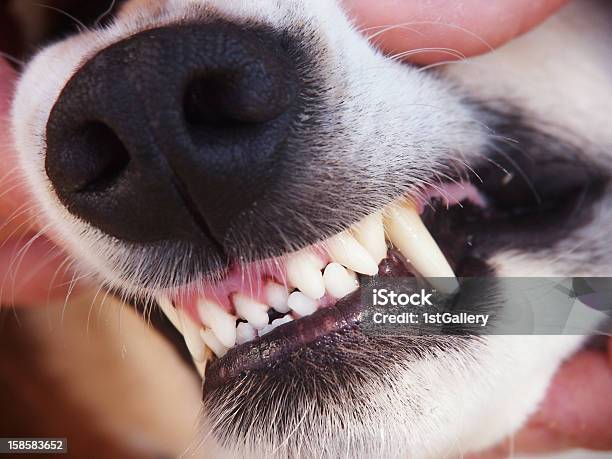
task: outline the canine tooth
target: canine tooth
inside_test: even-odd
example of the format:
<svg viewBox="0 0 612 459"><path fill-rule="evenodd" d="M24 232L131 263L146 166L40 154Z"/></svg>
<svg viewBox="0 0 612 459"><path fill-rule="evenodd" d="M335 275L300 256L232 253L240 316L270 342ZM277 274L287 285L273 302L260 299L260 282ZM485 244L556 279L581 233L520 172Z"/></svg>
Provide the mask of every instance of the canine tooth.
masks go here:
<svg viewBox="0 0 612 459"><path fill-rule="evenodd" d="M248 321L255 328L260 329L264 327L268 324L269 318L267 312L268 306L260 303L245 295L240 293L236 293L232 295L232 300L237 313L241 317Z"/></svg>
<svg viewBox="0 0 612 459"><path fill-rule="evenodd" d="M211 329L202 329L200 332L200 336L208 348L219 358L223 357L227 352L228 348L222 344Z"/></svg>
<svg viewBox="0 0 612 459"><path fill-rule="evenodd" d="M290 294L288 300L288 304L289 308L295 312L300 316L306 316L311 314L317 310L317 301L307 296L300 292L297 291Z"/></svg>
<svg viewBox="0 0 612 459"><path fill-rule="evenodd" d="M210 328L219 340L225 347L230 348L235 345L236 337L236 317L228 313L218 304L207 299L203 298L198 303L198 312L203 324Z"/></svg>
<svg viewBox="0 0 612 459"><path fill-rule="evenodd" d="M352 236L345 232L337 235L331 238L327 241L327 248L330 255L333 260L348 268L360 273L368 275L375 275L378 271L378 265L366 249Z"/></svg>
<svg viewBox="0 0 612 459"><path fill-rule="evenodd" d="M327 265L324 271L323 276L327 292L335 298L341 298L356 290L359 285L355 274L350 272L343 266L338 263L334 262Z"/></svg>
<svg viewBox="0 0 612 459"><path fill-rule="evenodd" d="M385 218L385 228L391 241L418 271L423 276L430 279L434 287L446 292L452 292L459 286L453 271L439 247L423 223L413 203L405 202L391 205Z"/></svg>
<svg viewBox="0 0 612 459"><path fill-rule="evenodd" d="M159 295L157 298L157 302L160 308L165 315L177 330L181 333L181 328L180 319L178 315L177 311L172 302L169 298L164 295Z"/></svg>
<svg viewBox="0 0 612 459"><path fill-rule="evenodd" d="M203 362L206 356L205 349L205 344L200 335L200 327L182 310L178 310L178 317L185 342L188 349L194 360L198 362Z"/></svg>
<svg viewBox="0 0 612 459"><path fill-rule="evenodd" d="M387 247L382 217L382 213L375 213L364 218L363 220L356 224L352 230L356 240L366 249L373 258L377 265L386 257L387 251Z"/></svg>
<svg viewBox="0 0 612 459"><path fill-rule="evenodd" d="M286 269L288 281L306 295L313 299L320 299L325 293L325 288L321 272L320 271L323 267L323 262L315 255L308 251L301 251L289 256L286 263Z"/></svg>
<svg viewBox="0 0 612 459"><path fill-rule="evenodd" d="M244 322L238 324L236 331L236 344L242 344L248 342L254 339L257 335L257 330L253 326L248 323L242 323Z"/></svg>
<svg viewBox="0 0 612 459"><path fill-rule="evenodd" d="M270 332L281 325L292 321L294 319L290 316L288 315L274 320L273 320L271 324L269 324L263 329L259 331L259 336L262 336Z"/></svg>
<svg viewBox="0 0 612 459"><path fill-rule="evenodd" d="M287 304L287 301L289 294L286 287L282 285L278 284L274 282L268 282L265 287L264 295L268 304L277 311L281 313L286 313L290 310Z"/></svg>

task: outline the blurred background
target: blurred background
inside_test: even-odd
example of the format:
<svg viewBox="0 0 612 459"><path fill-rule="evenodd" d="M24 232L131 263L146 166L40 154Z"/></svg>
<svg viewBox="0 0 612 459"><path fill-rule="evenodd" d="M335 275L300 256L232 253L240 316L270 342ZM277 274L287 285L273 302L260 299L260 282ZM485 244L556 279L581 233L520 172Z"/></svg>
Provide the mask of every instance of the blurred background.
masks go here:
<svg viewBox="0 0 612 459"><path fill-rule="evenodd" d="M201 383L196 373L182 359L167 340L163 337L131 307L103 295L90 292L72 300L46 308L13 309L6 307L0 309L0 437L67 437L69 454L65 457L78 458L157 459L178 457L192 442L200 407Z"/></svg>

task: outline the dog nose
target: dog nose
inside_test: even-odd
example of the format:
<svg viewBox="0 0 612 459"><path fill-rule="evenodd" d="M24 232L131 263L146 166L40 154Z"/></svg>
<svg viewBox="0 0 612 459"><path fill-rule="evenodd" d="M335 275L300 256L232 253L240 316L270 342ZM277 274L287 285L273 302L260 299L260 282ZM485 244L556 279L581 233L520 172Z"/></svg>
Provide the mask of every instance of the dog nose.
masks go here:
<svg viewBox="0 0 612 459"><path fill-rule="evenodd" d="M47 125L45 168L57 195L68 211L110 235L127 241L148 242L167 240L199 241L203 238L222 242L235 218L257 206L282 171L285 140L295 118L298 83L290 51L281 38L263 30L252 30L225 23L176 25L145 31L102 50L82 66L67 83L51 111Z"/></svg>

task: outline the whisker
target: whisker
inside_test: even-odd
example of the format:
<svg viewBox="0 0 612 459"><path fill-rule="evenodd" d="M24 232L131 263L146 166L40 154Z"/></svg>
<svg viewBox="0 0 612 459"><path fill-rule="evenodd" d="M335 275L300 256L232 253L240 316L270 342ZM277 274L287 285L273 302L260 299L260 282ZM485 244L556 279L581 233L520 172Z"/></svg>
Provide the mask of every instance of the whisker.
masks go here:
<svg viewBox="0 0 612 459"><path fill-rule="evenodd" d="M416 29L409 27L411 26L426 25L430 25L446 27L452 29L458 30L466 34L475 39L485 46L490 51L494 51L495 48L486 40L480 35L461 26L455 24L432 21L413 21L385 26L378 26L384 28L367 38L375 38L382 34L395 29L404 29L416 33L420 35L424 35L424 33ZM366 31L377 27L369 27L361 30Z"/></svg>
<svg viewBox="0 0 612 459"><path fill-rule="evenodd" d="M116 4L116 0L112 0L109 6L106 11L105 11L96 19L95 24L94 22L96 28L100 26L100 22L104 19L112 12L115 7Z"/></svg>
<svg viewBox="0 0 612 459"><path fill-rule="evenodd" d="M61 9L62 8L55 7L51 5L41 4L34 4L34 6L35 6L51 10L61 14L65 16L75 22L83 31L88 30L88 27L81 21L77 18L66 11Z"/></svg>
<svg viewBox="0 0 612 459"><path fill-rule="evenodd" d="M434 52L445 54L449 54L462 60L466 59L466 55L457 50L451 48L435 47L428 48L417 48L390 55L389 58L396 60L398 60L408 56L416 55L421 53Z"/></svg>
<svg viewBox="0 0 612 459"><path fill-rule="evenodd" d="M1 57L19 66L20 67L24 67L26 62L8 53L1 51L0 52L0 57Z"/></svg>

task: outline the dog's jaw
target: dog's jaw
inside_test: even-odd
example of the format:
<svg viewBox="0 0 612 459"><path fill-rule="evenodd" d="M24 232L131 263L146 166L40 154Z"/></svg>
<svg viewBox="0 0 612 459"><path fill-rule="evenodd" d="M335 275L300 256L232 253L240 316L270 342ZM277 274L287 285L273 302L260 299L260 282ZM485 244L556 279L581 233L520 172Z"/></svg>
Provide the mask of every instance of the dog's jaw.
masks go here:
<svg viewBox="0 0 612 459"><path fill-rule="evenodd" d="M334 133L343 133L338 143L326 145L326 151L320 151L322 168L330 152L338 162L332 176L346 176L355 162L361 164L359 182L365 185L363 206L352 205L342 229L372 211L382 208L394 197L416 188L419 178L416 170L434 170L460 154L463 161L480 156L491 140L479 122L479 113L463 102L461 91L424 73L384 58L355 32L335 3L325 1L296 2L243 2L183 0L141 2L131 0L114 24L105 30L86 32L47 48L31 62L20 81L12 115L15 141L24 173L38 201L43 220L48 223L49 231L75 255L84 272L100 275L106 283L125 292L151 298L157 293L167 273L159 273L151 279L136 278L134 273L145 273L151 251L121 243L73 216L59 202L44 171L45 142L44 130L50 111L67 81L83 63L98 51L141 30L185 20L218 17L239 23L262 23L280 30L302 30L305 23L312 32L313 46L320 46L327 57L320 72L328 78L330 105L343 105L335 114ZM288 438L272 438L256 426L239 442L208 435L211 419L203 419L203 451L219 448L217 456L285 457L301 453L301 457L338 456L348 450L355 457L399 457L432 458L484 449L518 429L535 409L559 363L580 345L582 337L513 337L493 336L450 351L407 362L370 385L339 389L338 402L325 414L309 412L307 406L295 407L304 419L291 427ZM515 252L497 254L491 261L500 275L528 274L533 275L602 274L607 267L604 261L589 273L580 257L568 258L570 263L560 268L538 265L538 255ZM369 404L357 419L354 408L340 403L343 399L369 400ZM580 239L594 240L592 228L583 228ZM386 170L389 186L381 186L379 171ZM562 241L559 254L577 241ZM374 130L375 119L389 131ZM396 172L413 176L410 184ZM287 250L300 248L299 240ZM224 423L220 413L214 423ZM183 277L177 284L191 280Z"/></svg>

